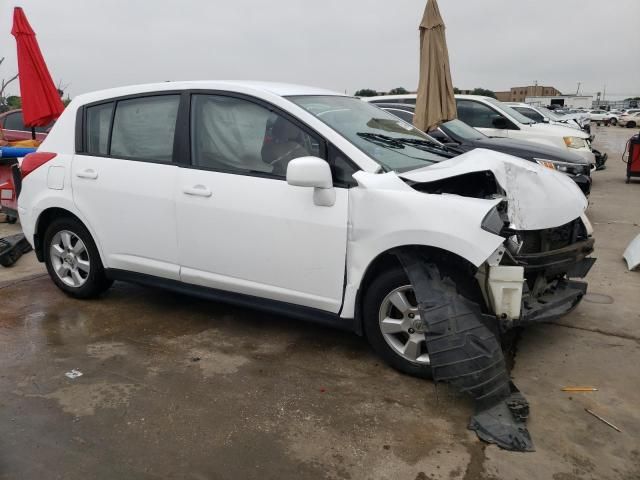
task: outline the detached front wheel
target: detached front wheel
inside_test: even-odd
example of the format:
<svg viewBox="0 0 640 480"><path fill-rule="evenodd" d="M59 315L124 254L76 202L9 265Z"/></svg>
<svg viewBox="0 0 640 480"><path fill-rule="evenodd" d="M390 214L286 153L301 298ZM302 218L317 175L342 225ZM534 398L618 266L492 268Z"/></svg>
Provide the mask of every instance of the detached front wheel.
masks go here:
<svg viewBox="0 0 640 480"><path fill-rule="evenodd" d="M46 231L44 238L44 259L49 275L57 286L66 293L71 296L82 299L95 297L107 290L113 282L107 279L94 241L86 228L77 220L73 218L62 218L53 221Z"/></svg>

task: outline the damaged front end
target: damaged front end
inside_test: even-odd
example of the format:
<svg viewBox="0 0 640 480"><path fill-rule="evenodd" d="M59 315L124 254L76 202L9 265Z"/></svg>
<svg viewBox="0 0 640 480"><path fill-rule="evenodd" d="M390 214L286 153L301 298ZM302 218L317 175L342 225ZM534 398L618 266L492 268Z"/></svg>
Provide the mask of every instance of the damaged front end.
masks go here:
<svg viewBox="0 0 640 480"><path fill-rule="evenodd" d="M504 243L478 270L477 277L487 303L495 314L502 331L515 327L555 320L573 310L580 302L587 290L587 283L579 280L585 277L595 262L595 258L589 257L595 247L589 222L585 215L558 227L533 230L516 230L510 226L505 207L501 205L487 216L482 227L496 229L501 222L500 230L495 232L506 239Z"/></svg>
<svg viewBox="0 0 640 480"><path fill-rule="evenodd" d="M510 380L500 342L501 335L509 329L534 323L551 321L569 312L579 304L587 289L587 283L582 281L594 263L592 229L584 213L588 202L571 181L560 175L507 156L474 151L438 165L402 175L413 189L430 195L454 195L496 201L481 223L481 229L503 239L502 244L482 263L477 266L476 277L486 304L481 306L457 294L440 276L437 266L416 252L399 255L399 259L414 288L421 316L426 325L425 335L434 379L452 384L475 399L476 411L468 425L482 439L509 450L530 451L534 449L526 424L529 408L527 401Z"/></svg>

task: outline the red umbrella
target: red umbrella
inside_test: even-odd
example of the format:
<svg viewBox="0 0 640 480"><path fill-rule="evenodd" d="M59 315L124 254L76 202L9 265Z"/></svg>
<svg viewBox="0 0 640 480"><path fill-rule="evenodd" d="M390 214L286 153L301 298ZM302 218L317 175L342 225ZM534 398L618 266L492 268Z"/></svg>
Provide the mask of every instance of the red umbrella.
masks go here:
<svg viewBox="0 0 640 480"><path fill-rule="evenodd" d="M16 38L17 46L18 67L20 87L22 102L22 108L25 126L32 127L48 125L62 114L64 107L57 89L53 82L35 37L35 33L31 27L21 7L15 7L14 12L12 35Z"/></svg>

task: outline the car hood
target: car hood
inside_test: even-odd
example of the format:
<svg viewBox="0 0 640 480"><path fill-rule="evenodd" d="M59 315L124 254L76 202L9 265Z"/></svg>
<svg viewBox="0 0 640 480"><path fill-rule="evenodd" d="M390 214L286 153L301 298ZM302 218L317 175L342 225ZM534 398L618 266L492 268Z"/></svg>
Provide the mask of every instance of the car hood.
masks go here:
<svg viewBox="0 0 640 480"><path fill-rule="evenodd" d="M500 152L518 157L524 157L532 159L552 160L575 164L586 165L591 165L588 161L581 156L563 149L532 142L507 138L492 137L473 141L474 145L479 148L484 148Z"/></svg>
<svg viewBox="0 0 640 480"><path fill-rule="evenodd" d="M568 126L550 124L540 123L521 125L521 132L527 132L527 129L531 129L540 134L552 136L570 136L579 137L584 139L588 139L589 135L581 131Z"/></svg>
<svg viewBox="0 0 640 480"><path fill-rule="evenodd" d="M558 227L576 219L583 214L587 206L587 200L574 182L566 176L555 171L509 155L483 149L476 149L457 157L426 167L397 174L402 178L416 184L427 184L461 176L476 172L491 172L499 185L504 191L508 206L508 215L512 228L519 230L534 230Z"/></svg>

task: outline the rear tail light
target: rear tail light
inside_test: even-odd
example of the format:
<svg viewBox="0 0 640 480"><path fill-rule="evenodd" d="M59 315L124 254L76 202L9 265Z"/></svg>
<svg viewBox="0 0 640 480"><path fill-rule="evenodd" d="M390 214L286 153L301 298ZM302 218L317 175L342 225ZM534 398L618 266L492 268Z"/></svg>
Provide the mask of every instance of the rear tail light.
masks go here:
<svg viewBox="0 0 640 480"><path fill-rule="evenodd" d="M33 152L24 157L21 166L21 170L22 178L24 178L32 172L47 162L56 157L56 153L46 152Z"/></svg>

